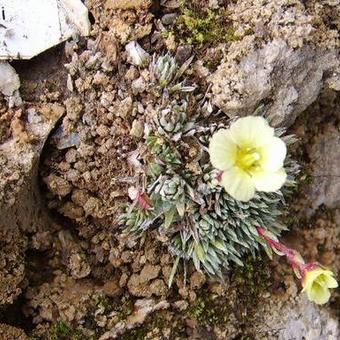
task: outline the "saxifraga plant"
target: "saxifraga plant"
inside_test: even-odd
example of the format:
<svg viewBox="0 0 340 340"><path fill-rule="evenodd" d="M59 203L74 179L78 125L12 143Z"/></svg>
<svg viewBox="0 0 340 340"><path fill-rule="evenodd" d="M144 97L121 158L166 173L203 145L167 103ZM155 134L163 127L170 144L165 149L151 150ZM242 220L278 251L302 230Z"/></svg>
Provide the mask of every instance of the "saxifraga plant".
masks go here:
<svg viewBox="0 0 340 340"><path fill-rule="evenodd" d="M281 190L273 193L258 192L248 203L234 200L218 183L219 172L213 168L209 161L208 145L211 135L221 127L226 127L229 123L225 117L220 119L204 95L194 95L195 86L185 86L183 75L191 60L179 69L174 58L168 55L155 57L149 67L155 93L155 109L152 115L147 117L147 123L150 131L146 139L147 146L139 156L144 163L143 185L132 190L133 204L129 205L120 220L128 233L138 236L143 235L149 228L157 228L167 242L170 251L176 258L169 283L171 284L180 259L187 261L192 260L197 270L203 270L210 275L222 277L222 273L232 262L242 266L244 256L250 253L255 257L262 247L271 258L273 250L259 234L257 228L264 228L274 236L279 236L286 227L282 222L281 217L285 211L285 195L294 187L294 178L300 169L295 162L287 155L284 166L288 175L285 185ZM284 136L285 129L276 129L275 134L283 139L288 147L297 140L293 136Z"/></svg>

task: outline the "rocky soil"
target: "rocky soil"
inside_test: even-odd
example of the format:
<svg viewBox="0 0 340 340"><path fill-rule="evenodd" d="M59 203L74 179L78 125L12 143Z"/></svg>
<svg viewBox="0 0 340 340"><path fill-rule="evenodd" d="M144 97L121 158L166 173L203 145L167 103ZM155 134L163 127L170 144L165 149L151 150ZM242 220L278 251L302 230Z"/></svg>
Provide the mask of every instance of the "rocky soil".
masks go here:
<svg viewBox="0 0 340 340"><path fill-rule="evenodd" d="M144 146L145 115L157 109L152 101L149 69L132 64L125 46L135 39L150 55L172 53L180 66L193 55L193 61L184 76L197 86L196 92L207 96L216 110L221 110L231 117L248 114L261 105L265 107L273 125L286 127L300 139L292 153L303 167L296 191L288 200L289 212L284 221L290 228L283 241L299 250L308 261L316 260L340 273L340 118L339 1L257 0L205 0L184 2L175 0L152 1L148 0L86 0L93 21L91 37L70 41L29 61L11 63L20 75L22 105L14 107L11 98L0 94L0 329L1 339L272 339L339 339L340 295L335 291L329 304L320 308L311 304L299 292L301 288L284 259L248 258L244 267L232 267L222 282L195 271L192 265L180 269L171 288L167 285L174 260L157 232L151 232L141 239L134 239L123 233L117 218L129 201L128 188L138 180L138 162L134 151Z"/></svg>

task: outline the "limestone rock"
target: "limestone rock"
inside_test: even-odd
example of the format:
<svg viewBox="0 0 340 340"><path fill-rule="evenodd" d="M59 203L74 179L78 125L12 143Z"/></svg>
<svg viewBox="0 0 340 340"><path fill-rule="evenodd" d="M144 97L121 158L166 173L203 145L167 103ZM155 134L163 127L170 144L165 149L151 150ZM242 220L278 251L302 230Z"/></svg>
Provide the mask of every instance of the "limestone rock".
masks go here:
<svg viewBox="0 0 340 340"><path fill-rule="evenodd" d="M320 309L315 305L308 301L305 296L301 296L295 304L288 304L281 309L266 318L266 327L271 328L272 336L276 333L277 339L282 340L288 339L293 340L300 340L304 339L313 340L334 340L339 339L340 333L339 325L338 321L331 316L326 310Z"/></svg>
<svg viewBox="0 0 340 340"><path fill-rule="evenodd" d="M315 142L311 147L309 154L312 164L312 171L311 182L307 187L306 192L310 204L306 215L310 215L322 204L329 208L334 208L339 205L340 201L340 132L335 127L330 126L325 132L317 137Z"/></svg>
<svg viewBox="0 0 340 340"><path fill-rule="evenodd" d="M18 90L20 86L20 82L19 77L15 70L9 63L5 62L0 62L0 90L4 95L9 96L13 96L14 92Z"/></svg>
<svg viewBox="0 0 340 340"><path fill-rule="evenodd" d="M231 116L251 114L261 103L267 103L266 108L267 114L271 117L273 126L283 125L288 126L292 124L299 113L305 110L317 97L323 85L326 74L336 68L339 63L335 50L318 49L311 46L305 46L299 49L293 49L282 39L274 39L262 48L250 52L238 62L234 59L221 64L217 70L209 79L212 84L213 102L227 114Z"/></svg>
<svg viewBox="0 0 340 340"><path fill-rule="evenodd" d="M89 35L91 26L88 16L88 11L84 4L79 0L48 0L42 2L38 0L27 0L24 7L21 0L13 0L5 2L1 2L2 15L0 54L0 59L29 59L46 50L64 41L78 33L82 35Z"/></svg>
<svg viewBox="0 0 340 340"><path fill-rule="evenodd" d="M130 315L127 319L116 324L113 329L103 334L99 339L100 340L116 339L117 338L128 330L132 329L142 324L145 320L148 315L152 313L157 311L162 310L169 308L170 304L165 300L163 300L157 303L152 299L142 299L136 301L135 305L135 309L132 315Z"/></svg>

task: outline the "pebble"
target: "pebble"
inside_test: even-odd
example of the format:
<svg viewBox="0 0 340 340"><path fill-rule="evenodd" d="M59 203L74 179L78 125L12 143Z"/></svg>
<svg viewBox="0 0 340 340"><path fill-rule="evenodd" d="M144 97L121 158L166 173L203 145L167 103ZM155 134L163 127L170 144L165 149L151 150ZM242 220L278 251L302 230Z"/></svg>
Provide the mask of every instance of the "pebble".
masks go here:
<svg viewBox="0 0 340 340"><path fill-rule="evenodd" d="M161 22L165 25L170 25L174 24L178 16L178 14L174 13L167 13L169 14L165 14L161 19Z"/></svg>

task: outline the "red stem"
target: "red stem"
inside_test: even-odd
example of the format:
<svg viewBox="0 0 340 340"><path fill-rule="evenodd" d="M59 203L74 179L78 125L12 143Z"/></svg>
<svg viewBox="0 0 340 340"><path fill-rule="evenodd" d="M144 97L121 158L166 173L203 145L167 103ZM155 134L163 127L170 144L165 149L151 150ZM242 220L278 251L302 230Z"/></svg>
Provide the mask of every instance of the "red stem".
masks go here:
<svg viewBox="0 0 340 340"><path fill-rule="evenodd" d="M290 248L275 240L266 235L266 231L264 228L258 227L257 230L263 239L267 241L271 248L275 249L282 253L286 256L288 261L292 266L293 268L298 269L302 275L304 271L306 266L305 264L298 261L296 261L297 257L299 254L295 250Z"/></svg>

